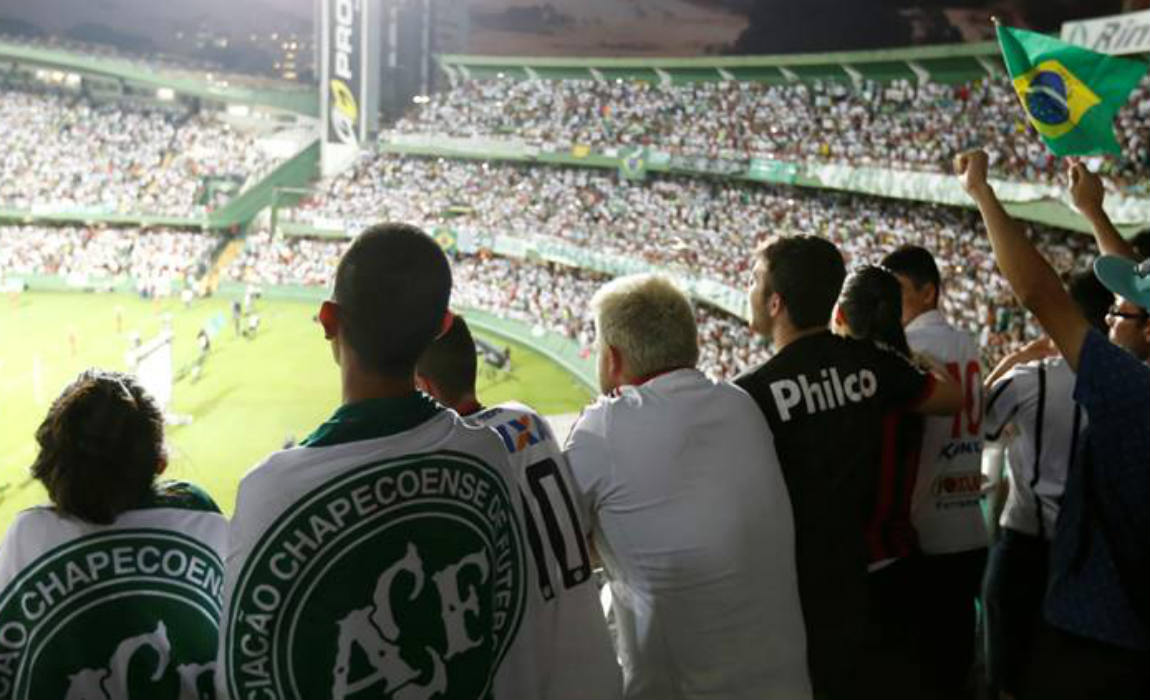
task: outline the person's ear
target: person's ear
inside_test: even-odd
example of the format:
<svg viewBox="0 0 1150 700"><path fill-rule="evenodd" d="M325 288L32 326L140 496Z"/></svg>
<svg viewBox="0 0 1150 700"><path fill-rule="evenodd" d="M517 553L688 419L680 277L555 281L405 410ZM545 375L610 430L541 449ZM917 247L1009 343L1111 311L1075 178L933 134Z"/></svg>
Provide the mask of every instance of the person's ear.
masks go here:
<svg viewBox="0 0 1150 700"><path fill-rule="evenodd" d="M626 375L626 369L624 360L621 351L614 346L607 345L608 359L608 367L609 375L617 386L621 386Z"/></svg>
<svg viewBox="0 0 1150 700"><path fill-rule="evenodd" d="M436 336L436 340L437 340L447 334L453 325L455 318L454 314L449 310L445 312L445 313L440 325L440 328Z"/></svg>
<svg viewBox="0 0 1150 700"><path fill-rule="evenodd" d="M156 469L156 475L161 475L165 472L168 467L168 457L166 451L161 453L158 461Z"/></svg>
<svg viewBox="0 0 1150 700"><path fill-rule="evenodd" d="M771 317L777 317L781 315L785 309L785 305L781 296L777 293L772 292L768 294L767 303L767 307Z"/></svg>
<svg viewBox="0 0 1150 700"><path fill-rule="evenodd" d="M326 340L333 340L337 338L339 333L339 321L338 306L334 301L327 300L322 303L317 318L324 331L324 336Z"/></svg>
<svg viewBox="0 0 1150 700"><path fill-rule="evenodd" d="M934 308L938 306L940 301L939 296L939 290L938 286L931 282L928 282L924 291L925 301L927 308Z"/></svg>
<svg viewBox="0 0 1150 700"><path fill-rule="evenodd" d="M849 327L843 311L841 305L836 303L833 312L833 323L835 330L847 330Z"/></svg>

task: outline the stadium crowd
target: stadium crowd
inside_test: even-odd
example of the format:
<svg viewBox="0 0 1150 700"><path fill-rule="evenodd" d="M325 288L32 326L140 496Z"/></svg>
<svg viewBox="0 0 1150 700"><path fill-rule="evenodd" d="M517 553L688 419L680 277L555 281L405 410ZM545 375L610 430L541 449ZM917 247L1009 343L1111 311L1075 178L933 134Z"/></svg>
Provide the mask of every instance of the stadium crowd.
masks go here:
<svg viewBox="0 0 1150 700"><path fill-rule="evenodd" d="M212 254L219 242L218 237L199 233L164 229L63 227L26 225L22 226L0 226L0 277L15 278L37 275L57 276L67 279L111 281L127 278L149 284L191 280L201 278L210 265Z"/></svg>
<svg viewBox="0 0 1150 700"><path fill-rule="evenodd" d="M657 176L639 182L598 171L368 154L301 207L303 220L355 232L350 240L253 232L223 275L248 287L232 307L235 335L255 335L260 286L327 287L314 328L338 366L339 407L310 436L271 454L242 477L230 519L196 485L160 480L168 465L163 409L132 374L88 369L62 391L36 431L32 473L52 502L19 513L0 543L0 698L246 697L749 698L1150 698L1150 260L1117 234L1102 206L1107 190L1144 188L1150 169L1150 83L1144 83L1116 120L1125 156L1097 161L1108 179L1053 158L1023 123L1005 80L961 84L676 84L611 81L461 81L397 124L399 132L517 139L546 148L651 146L679 155L745 160L752 157L954 171L977 211L715 179ZM86 208L187 217L204 214L206 178L242 179L269 164L250 138L201 113L138 108L52 90L0 89L0 208ZM163 229L0 225L0 288L42 274L82 287L132 278L144 296L205 277L226 239L213 234ZM483 406L476 392L477 346L466 321L471 309L492 312L571 339L596 360L600 393L563 437L523 403ZM1094 237L1022 225L1007 215L988 178L991 173L1026 182L1062 182ZM494 252L495 236L561 243L668 272L620 276ZM713 280L746 292L747 320L689 299L673 277ZM443 226L480 244L463 252L425 233ZM200 328L201 366L212 339Z"/></svg>
<svg viewBox="0 0 1150 700"><path fill-rule="evenodd" d="M645 145L681 155L743 159L755 157L945 171L955 154L972 144L985 144L996 175L1029 182L1057 182L1061 168L1022 118L1015 93L1005 76L957 85L899 80L887 83L864 81L856 87L840 82L769 85L736 81L678 84L632 81L483 79L458 81L452 89L437 94L395 126L399 132L516 139L540 147L568 150L577 145L599 148ZM1115 187L1144 189L1150 170L1150 81L1142 82L1116 120L1123 157L1099 161Z"/></svg>
<svg viewBox="0 0 1150 700"><path fill-rule="evenodd" d="M94 209L114 213L153 214L187 218L201 216L205 211L205 177L244 178L273 162L249 136L206 114L153 109L90 99L60 91L6 87L0 91L0 123L4 124L4 147L0 155L0 207L22 210Z"/></svg>
<svg viewBox="0 0 1150 700"><path fill-rule="evenodd" d="M604 274L553 264L493 256L484 252L477 255L456 255L453 262L454 280L453 304L459 308L483 310L499 316L524 322L575 341L586 354L592 351L594 335L592 321L586 313L592 293L609 278ZM339 259L349 242L298 237L273 239L267 231L250 237L243 253L229 267L225 273L229 279L259 286L288 284L318 286L329 284ZM733 378L743 368L765 357L765 347L755 342L744 321L704 304L698 304L696 310L702 353L700 368L709 376L719 379Z"/></svg>
<svg viewBox="0 0 1150 700"><path fill-rule="evenodd" d="M0 685L19 668L17 697L129 697L166 677L163 696L191 698L213 683L225 697L344 697L370 689L416 697L894 697L1141 698L1150 693L1150 540L1150 368L1150 269L1106 218L1102 180L1080 164L1070 168L1070 195L1095 237L1043 239L1046 256L1003 208L987 180L989 157L975 150L954 165L980 217L836 195L813 195L676 179L613 187L586 173L548 172L563 184L548 190L535 170L401 160L337 181L312 210L330 215L440 222L446 208L521 235L543 232L611 253L642 254L623 238L643 238L649 248L715 251L727 262L712 273L748 289L749 324L693 305L669 277L649 274L616 277L481 252L448 258L439 242L411 224L374 224L350 241L255 238L227 274L253 284L332 285L316 317L339 369L343 405L297 447L275 452L242 479L231 521L194 485L157 481L167 464L162 412L131 375L91 370L63 390L38 430L33 476L45 485L53 505L21 512L0 545L0 646L14 650L0 668ZM491 309L563 333L597 354L601 397L585 409L563 445L531 408L513 402L485 409L475 394L476 344L452 306ZM196 233L0 227L0 268L11 274L184 276L208 257L220 239ZM993 543L984 518L983 444L1007 442L1008 494ZM1003 313L1024 306L1045 336L1011 352L984 378L981 355L996 333L1018 329ZM612 623L604 618L592 566L602 564ZM161 614L156 592L199 611ZM51 654L23 653L26 644L50 632ZM690 257L650 258L673 269L693 270ZM156 668L150 676L128 672L144 657Z"/></svg>
<svg viewBox="0 0 1150 700"><path fill-rule="evenodd" d="M427 228L442 224L465 230L525 237L551 236L599 252L633 258L686 276L710 278L740 290L749 282L750 264L740 252L752 246L767 232L814 233L835 241L851 263L872 262L899 245L913 242L935 251L948 284L947 311L960 327L979 334L989 363L1036 336L1037 330L994 269L988 245L973 211L846 194L681 177L661 177L640 183L622 180L610 173L589 169L537 167L411 158L376 153L328 184L320 195L304 205L303 216L311 220L369 221L374 216L416 223ZM1063 275L1088 265L1088 238L1063 231L1035 226L1043 252ZM278 256L300 268L300 273L270 268L264 279L291 277L297 283L323 279L323 261L333 265L339 251L330 245L298 243L299 255ZM275 265L277 255L270 255L264 264Z"/></svg>
<svg viewBox="0 0 1150 700"><path fill-rule="evenodd" d="M773 356L743 358L734 382L716 381L698 370L709 348L725 337L669 278L652 273L615 278L480 253L450 261L438 241L410 224L373 224L348 244L263 241L269 259L249 256L239 268L276 280L304 280L335 264L330 294L315 316L339 369L343 405L298 446L275 452L243 477L230 523L207 494L190 484L156 481L166 466L163 417L154 401L129 374L89 370L64 389L38 430L33 476L45 485L53 504L19 514L0 548L0 638L22 676L16 697L127 697L166 677L164 697L194 697L213 682L225 697L341 697L371 689L411 696L493 697L1143 698L1150 690L1150 626L1144 616L1150 584L1150 367L1150 268L1109 223L1101 180L1080 164L1070 170L1070 196L1093 228L1094 271L1080 270L1069 285L1001 205L987 179L988 157L976 150L958 158L955 168L988 233L990 262L1046 333L983 375L976 335L952 326L939 307L953 290L928 246L901 243L874 261L851 256L827 237L781 231L740 248L750 263L750 331L774 348ZM476 343L452 306L493 307L561 329L596 349L601 397L585 408L564 444L530 408L514 402L484 408L476 394ZM55 232L60 253L11 265L66 266L80 246L110 272L164 248L167 268L178 270L187 239L161 233L106 250L100 232ZM992 439L1007 443L1008 493L993 543L983 516L983 445ZM52 654L23 654L25 644L52 627ZM160 614L156 591L202 612ZM604 617L593 567L602 564L612 623ZM143 659L156 667L149 677L128 670ZM46 612L58 603L76 611L62 620Z"/></svg>

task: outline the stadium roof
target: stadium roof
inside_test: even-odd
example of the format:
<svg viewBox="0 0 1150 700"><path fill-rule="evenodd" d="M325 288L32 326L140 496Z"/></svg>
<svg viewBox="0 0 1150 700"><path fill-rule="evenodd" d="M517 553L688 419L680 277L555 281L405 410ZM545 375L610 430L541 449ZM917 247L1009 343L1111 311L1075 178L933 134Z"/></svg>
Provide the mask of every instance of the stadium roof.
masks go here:
<svg viewBox="0 0 1150 700"><path fill-rule="evenodd" d="M315 87L250 76L183 69L150 65L144 60L112 56L102 56L59 48L19 42L0 38L0 61L13 62L56 70L109 77L144 86L159 88L170 88L179 94L218 101L274 108L299 114L314 116L318 115L318 99Z"/></svg>
<svg viewBox="0 0 1150 700"><path fill-rule="evenodd" d="M723 56L696 58L578 58L441 55L438 60L448 73L456 71L473 78L507 77L553 79L571 78L594 79L621 79L676 83L731 80L776 83L816 80L850 82L866 79L883 82L897 79L924 80L946 83L962 82L992 74L1004 74L996 41L867 51L763 56Z"/></svg>

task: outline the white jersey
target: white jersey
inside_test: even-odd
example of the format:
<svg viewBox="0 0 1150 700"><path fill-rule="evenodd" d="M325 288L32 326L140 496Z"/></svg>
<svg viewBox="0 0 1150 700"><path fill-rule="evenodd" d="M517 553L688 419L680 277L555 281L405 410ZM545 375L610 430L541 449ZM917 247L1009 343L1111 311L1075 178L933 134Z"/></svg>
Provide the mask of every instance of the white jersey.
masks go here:
<svg viewBox="0 0 1150 700"><path fill-rule="evenodd" d="M795 565L793 520L789 497L766 420L751 396L729 383L714 383L693 368L666 373L639 386L624 387L617 398L603 398L585 410L565 447L573 475L594 517L594 539L609 576L627 698L803 698L812 695L806 664L806 638Z"/></svg>
<svg viewBox="0 0 1150 700"><path fill-rule="evenodd" d="M523 404L511 402L482 411L466 420L495 429L509 452L525 505L527 538L540 584L530 595L528 621L538 628L537 664L545 675L545 698L608 699L622 697L622 678L600 604L587 544L591 520L574 485L568 464L547 422Z"/></svg>
<svg viewBox="0 0 1150 700"><path fill-rule="evenodd" d="M1000 521L1001 525L1023 533L1052 539L1069 466L1085 446L1086 412L1073 398L1076 376L1062 357L1058 357L1016 366L995 383L987 399L986 440L1000 439L1008 423L1015 425L1016 433L1008 445L1010 490Z"/></svg>
<svg viewBox="0 0 1150 700"><path fill-rule="evenodd" d="M504 445L493 430L469 424L419 393L407 397L365 401L345 406L298 447L274 453L241 480L231 531L220 648L220 684L225 695L234 698L351 698L379 696L398 698L464 697L541 698L542 678L534 658L535 629L525 621L530 589L536 584L516 483Z"/></svg>
<svg viewBox="0 0 1150 700"><path fill-rule="evenodd" d="M971 336L950 326L936 309L919 316L906 326L907 340L913 352L926 355L943 366L951 377L963 388L963 410L951 417L925 416L923 439L912 507L912 522L918 534L921 548L926 554L946 554L987 547L988 538L980 504L982 483L981 465L983 402L979 349Z"/></svg>
<svg viewBox="0 0 1150 700"><path fill-rule="evenodd" d="M212 685L223 589L223 560L228 524L207 495L187 484L171 483L161 485L147 505L121 514L111 525L97 525L62 516L48 506L20 512L9 528L0 552L0 699L51 698L201 698Z"/></svg>

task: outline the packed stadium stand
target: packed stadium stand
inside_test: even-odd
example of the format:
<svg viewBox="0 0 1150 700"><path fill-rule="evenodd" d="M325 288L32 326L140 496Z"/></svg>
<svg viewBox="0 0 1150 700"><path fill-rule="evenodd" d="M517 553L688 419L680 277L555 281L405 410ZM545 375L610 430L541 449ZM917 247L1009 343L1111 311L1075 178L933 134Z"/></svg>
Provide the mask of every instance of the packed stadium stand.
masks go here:
<svg viewBox="0 0 1150 700"><path fill-rule="evenodd" d="M745 326L751 251L771 233L815 233L832 239L854 264L872 262L902 243L919 243L937 252L947 282L946 311L962 327L978 334L989 363L1038 331L996 273L975 213L969 209L809 187L786 170L750 183L744 173L757 161L800 164L834 163L893 171L944 172L956 152L976 142L989 148L997 174L1009 179L1057 183L1054 161L1021 122L1015 97L1001 72L972 77L987 60L979 55L922 59L940 81L906 75L906 69L855 76L827 56L828 69L802 69L814 79L764 79L785 69L685 68L670 77L652 68L654 80L600 72L590 63L537 75L461 70L462 58L444 64L453 86L416 105L343 173L314 184L316 156L300 159L294 179L265 177L283 161L259 143L261 131L234 127L228 114L202 109L194 99L163 103L110 97L40 79L0 88L0 119L10 126L10 147L0 160L0 207L22 213L74 209L134 216L160 215L199 227L207 220L214 233L139 231L125 225L89 230L84 219L4 230L7 275L161 278L195 284L217 268L223 283L309 289L321 296L350 235L377 220L406 221L459 239L460 303L548 328L589 353L586 300L605 276L646 269L662 270L692 284L706 336L726 339L707 371L728 378L766 352ZM1150 94L1145 83L1117 120L1124 156L1098 162L1111 184L1133 194L1146 167ZM1085 267L1092 249L1088 237L1037 224L1033 233L1062 274ZM484 159L403 155L389 143L397 137L476 143ZM555 165L499 155L502 143L578 156ZM635 146L646 149L650 171L633 178L622 171L623 154ZM281 185L312 189L296 206L279 202ZM238 245L228 246L225 226L253 222ZM279 231L271 232L267 218L252 219L270 204L278 210ZM947 62L967 61L955 74L934 68ZM11 52L82 47L10 47ZM523 254L561 246L567 254ZM75 59L97 63L110 57L94 54ZM677 160L661 170L658 153Z"/></svg>
<svg viewBox="0 0 1150 700"><path fill-rule="evenodd" d="M460 81L453 89L434 96L429 103L395 125L398 132L493 138L513 138L540 147L569 148L577 144L595 147L653 146L679 155L740 158L757 157L948 172L954 155L975 143L988 148L996 174L1017 180L1056 182L1061 176L1056 160L1025 124L1013 89L1005 76L954 84L924 83L903 79L883 84L867 80L858 84L819 81L781 86L729 81L668 84L629 81L484 79ZM1150 80L1145 80L1118 117L1117 126L1124 157L1106 160L1102 169L1119 187L1143 190L1150 165L1147 148L1150 143Z"/></svg>

